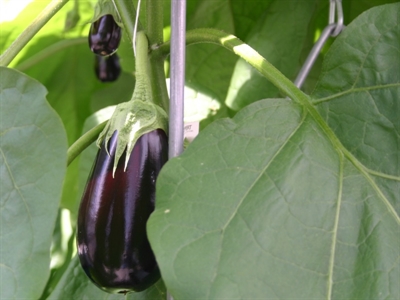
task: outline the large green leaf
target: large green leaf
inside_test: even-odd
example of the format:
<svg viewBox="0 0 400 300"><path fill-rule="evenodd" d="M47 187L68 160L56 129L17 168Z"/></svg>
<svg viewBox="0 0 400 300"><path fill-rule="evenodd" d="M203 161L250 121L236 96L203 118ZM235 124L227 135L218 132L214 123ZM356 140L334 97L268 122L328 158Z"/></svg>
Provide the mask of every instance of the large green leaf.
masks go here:
<svg viewBox="0 0 400 300"><path fill-rule="evenodd" d="M324 71L314 97L322 116L317 113L314 107L306 107L286 99L263 100L247 106L232 119L220 120L210 125L201 133L181 156L168 162L158 177L156 210L148 222L150 240L167 287L175 299L222 299L399 299L400 253L400 204L399 131L400 68L399 19L400 3L372 9L355 20L335 42L327 55Z"/></svg>
<svg viewBox="0 0 400 300"><path fill-rule="evenodd" d="M47 102L45 96L48 92L40 83L15 70L0 67L0 109L1 113L0 130L1 210L0 261L1 299L35 299L40 296L49 276L50 252L51 239L57 215L57 210L60 202L62 186L66 168L67 141L65 132L60 119Z"/></svg>
<svg viewBox="0 0 400 300"><path fill-rule="evenodd" d="M323 67L321 78L312 96L319 111L347 149L367 168L374 171L377 180L392 176L396 179L400 174L400 154L398 141L400 129L400 109L398 96L400 91L400 56L399 51L400 45L399 4L383 6L375 9L373 13L366 13L347 29L333 45ZM388 199L392 200L393 196L390 191L394 192L399 191L399 187L389 186L383 190L388 194ZM397 212L400 213L400 203L392 202L392 205L397 206ZM390 8L394 9L391 14L387 12ZM355 36L361 37L355 40Z"/></svg>

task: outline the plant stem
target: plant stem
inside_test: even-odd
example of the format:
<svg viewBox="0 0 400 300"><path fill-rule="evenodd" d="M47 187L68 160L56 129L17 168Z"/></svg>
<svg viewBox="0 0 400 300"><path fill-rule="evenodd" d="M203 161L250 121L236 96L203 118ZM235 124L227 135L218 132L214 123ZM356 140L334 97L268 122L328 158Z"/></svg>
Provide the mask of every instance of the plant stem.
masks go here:
<svg viewBox="0 0 400 300"><path fill-rule="evenodd" d="M152 55L150 58L150 79L153 83L151 86L153 96L157 103L165 110L168 115L169 112L169 98L166 83L166 79L164 71L164 57L160 56Z"/></svg>
<svg viewBox="0 0 400 300"><path fill-rule="evenodd" d="M114 2L117 8L118 12L121 17L124 28L127 34L130 41L132 42L135 22L136 10L133 4L133 1L121 0L114 0ZM139 22L138 27L138 29L141 29L142 27Z"/></svg>
<svg viewBox="0 0 400 300"><path fill-rule="evenodd" d="M16 39L0 57L0 66L8 66L9 64L26 45L47 22L70 0L52 0L51 2Z"/></svg>
<svg viewBox="0 0 400 300"><path fill-rule="evenodd" d="M83 135L70 146L67 152L67 166L84 150L91 144L96 141L99 135L106 125L108 121L109 120L106 121L101 123L90 130Z"/></svg>
<svg viewBox="0 0 400 300"><path fill-rule="evenodd" d="M160 55L150 55L150 70L149 74L151 82L154 82L151 86L153 96L156 102L168 112L168 108L169 100L165 81L164 66L164 57ZM153 42L160 45L163 41L163 5L162 0L146 0L147 19L146 26L150 29L146 32L151 46ZM129 38L132 43L136 10L131 1L123 0L114 0L116 6L121 17ZM142 26L138 26L138 31L142 31Z"/></svg>
<svg viewBox="0 0 400 300"><path fill-rule="evenodd" d="M157 45L163 43L163 0L146 0L146 20L147 22L146 27L146 31L149 41L150 46Z"/></svg>
<svg viewBox="0 0 400 300"><path fill-rule="evenodd" d="M166 80L164 70L164 57L156 53L151 53L150 60L150 79L152 83L152 93L154 98L164 109L168 114L169 110L169 99L166 84ZM152 48L163 43L163 0L146 0L146 31L149 42L150 48Z"/></svg>

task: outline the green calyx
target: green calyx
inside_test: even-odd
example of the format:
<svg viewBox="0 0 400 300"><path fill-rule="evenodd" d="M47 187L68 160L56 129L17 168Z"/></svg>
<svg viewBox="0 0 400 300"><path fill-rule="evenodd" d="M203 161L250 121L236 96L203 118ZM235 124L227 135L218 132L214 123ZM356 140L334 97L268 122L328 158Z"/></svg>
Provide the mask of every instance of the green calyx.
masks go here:
<svg viewBox="0 0 400 300"><path fill-rule="evenodd" d="M107 146L114 132L118 132L116 153L115 155L113 173L115 171L119 161L126 150L125 163L125 169L126 169L131 153L137 140L143 135L157 129L161 129L168 133L168 116L164 109L155 103L152 93L151 84L148 75L150 71L148 52L148 43L146 35L142 32L138 32L137 36L136 55L136 83L133 95L131 100L117 105L111 118L97 140L97 145L99 148L104 139Z"/></svg>
<svg viewBox="0 0 400 300"><path fill-rule="evenodd" d="M109 14L113 16L114 20L118 25L119 27L123 27L121 17L116 9L116 8L112 0L99 0L96 4L96 5L94 9L94 14L90 22L91 23L95 22L96 21L100 18L105 15L109 15Z"/></svg>

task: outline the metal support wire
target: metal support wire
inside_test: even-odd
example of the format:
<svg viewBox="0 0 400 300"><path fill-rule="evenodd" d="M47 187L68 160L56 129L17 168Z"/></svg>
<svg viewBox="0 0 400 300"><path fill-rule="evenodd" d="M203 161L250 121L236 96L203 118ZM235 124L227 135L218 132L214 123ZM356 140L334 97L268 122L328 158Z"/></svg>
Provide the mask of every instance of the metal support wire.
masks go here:
<svg viewBox="0 0 400 300"><path fill-rule="evenodd" d="M312 49L302 67L294 83L299 89L303 84L316 60L322 48L335 29L336 28L336 24L330 24L322 31L321 35L318 40L314 45Z"/></svg>
<svg viewBox="0 0 400 300"><path fill-rule="evenodd" d="M329 24L325 27L320 36L318 40L314 45L294 82L295 85L299 88L302 86L317 58L322 48L330 36L335 37L345 28L343 18L342 0L330 0L329 19Z"/></svg>
<svg viewBox="0 0 400 300"><path fill-rule="evenodd" d="M171 0L171 30L170 81L170 101L169 124L169 158L177 156L181 154L183 150L184 126L183 120L184 116L184 97L185 75L185 45L186 23L186 0Z"/></svg>

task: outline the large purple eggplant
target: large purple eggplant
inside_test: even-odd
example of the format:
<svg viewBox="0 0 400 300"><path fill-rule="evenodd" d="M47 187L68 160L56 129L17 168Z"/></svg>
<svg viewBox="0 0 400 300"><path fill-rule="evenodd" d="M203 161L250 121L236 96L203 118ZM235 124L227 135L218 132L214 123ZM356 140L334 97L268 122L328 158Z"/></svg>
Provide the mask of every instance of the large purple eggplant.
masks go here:
<svg viewBox="0 0 400 300"><path fill-rule="evenodd" d="M119 45L121 38L121 28L117 24L114 19L112 15L104 15L98 19L98 20L91 24L90 30L88 38L91 51L98 55L107 56L113 54L117 49Z"/></svg>
<svg viewBox="0 0 400 300"><path fill-rule="evenodd" d="M159 270L146 233L146 222L154 209L155 201L155 182L160 169L167 160L168 144L167 136L163 130L157 129L141 136L135 144L125 171L124 170L124 158L119 161L113 178L113 169L117 138L117 132L115 132L109 142L108 149L109 155L106 151L104 141L98 153L84 192L78 215L77 236L78 253L82 267L90 279L102 290L112 293L125 293L133 291L142 291L156 282L160 276Z"/></svg>

